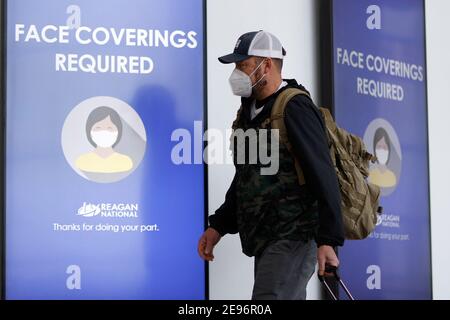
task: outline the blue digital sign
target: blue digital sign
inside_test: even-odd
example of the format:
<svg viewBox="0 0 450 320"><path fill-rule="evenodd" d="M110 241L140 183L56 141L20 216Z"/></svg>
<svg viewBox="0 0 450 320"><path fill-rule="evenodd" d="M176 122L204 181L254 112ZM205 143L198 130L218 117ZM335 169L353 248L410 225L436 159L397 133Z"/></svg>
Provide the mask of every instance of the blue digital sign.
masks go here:
<svg viewBox="0 0 450 320"><path fill-rule="evenodd" d="M7 2L6 149L6 299L205 299L205 266L196 251L198 237L204 229L204 167L201 162L190 164L180 163L173 159L173 133L181 128L201 140L194 132L202 123L204 115L204 9L202 0L179 1L175 0L114 0L42 1L16 0Z"/></svg>
<svg viewBox="0 0 450 320"><path fill-rule="evenodd" d="M370 168L369 182L380 186L382 195L381 201L384 211L380 217L375 231L364 241L347 241L340 253L342 275L357 299L431 299L431 275L429 197L427 114L424 9L424 0L333 0L333 17L334 105L338 125L363 138L368 150L379 158Z"/></svg>

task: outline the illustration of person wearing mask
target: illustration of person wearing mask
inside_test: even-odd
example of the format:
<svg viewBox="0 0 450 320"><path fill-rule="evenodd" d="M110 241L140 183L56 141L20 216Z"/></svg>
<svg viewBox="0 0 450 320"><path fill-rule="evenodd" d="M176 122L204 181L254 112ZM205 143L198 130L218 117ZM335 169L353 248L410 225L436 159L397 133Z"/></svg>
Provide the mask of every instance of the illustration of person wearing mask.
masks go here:
<svg viewBox="0 0 450 320"><path fill-rule="evenodd" d="M110 107L98 107L90 113L86 123L86 130L87 138L91 145L95 147L94 151L80 156L76 161L76 167L85 172L102 173L117 173L130 171L133 167L133 162L131 158L114 150L114 147L119 143L122 136L122 121L118 113Z"/></svg>
<svg viewBox="0 0 450 320"><path fill-rule="evenodd" d="M377 158L377 165L371 168L369 178L369 182L370 182L382 188L391 188L396 186L397 180L396 175L386 166L389 162L391 154L391 144L390 139L385 129L379 128L375 134L374 141L374 145L375 155Z"/></svg>

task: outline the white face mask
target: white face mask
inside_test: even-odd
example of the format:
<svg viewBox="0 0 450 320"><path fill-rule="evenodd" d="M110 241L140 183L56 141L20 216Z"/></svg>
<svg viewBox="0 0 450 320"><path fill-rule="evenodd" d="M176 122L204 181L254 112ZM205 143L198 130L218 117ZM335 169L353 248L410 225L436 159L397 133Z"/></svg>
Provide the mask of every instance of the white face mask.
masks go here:
<svg viewBox="0 0 450 320"><path fill-rule="evenodd" d="M255 69L249 76L244 72L236 68L232 73L229 79L229 81L233 94L239 96L247 98L251 96L253 88L263 80L266 75L265 73L256 83L252 85L251 76L258 70L265 60L263 60Z"/></svg>
<svg viewBox="0 0 450 320"><path fill-rule="evenodd" d="M388 161L389 157L389 151L384 149L376 149L376 156L378 160L378 162L382 165L386 165Z"/></svg>
<svg viewBox="0 0 450 320"><path fill-rule="evenodd" d="M101 130L103 131L91 131L91 135L92 139L97 146L103 148L108 148L113 146L117 140L118 136L118 132L116 131L110 132L112 131Z"/></svg>

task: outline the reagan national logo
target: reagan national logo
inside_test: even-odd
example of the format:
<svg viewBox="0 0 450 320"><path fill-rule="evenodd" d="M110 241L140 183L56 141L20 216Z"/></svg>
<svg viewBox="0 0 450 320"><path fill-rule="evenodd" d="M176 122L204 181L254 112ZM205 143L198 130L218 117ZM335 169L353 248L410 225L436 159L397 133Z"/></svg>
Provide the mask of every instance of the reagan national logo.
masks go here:
<svg viewBox="0 0 450 320"><path fill-rule="evenodd" d="M108 218L138 218L139 204L122 204L124 203L116 204L107 203L95 204L85 202L78 210L78 216L88 217L92 217L97 216Z"/></svg>

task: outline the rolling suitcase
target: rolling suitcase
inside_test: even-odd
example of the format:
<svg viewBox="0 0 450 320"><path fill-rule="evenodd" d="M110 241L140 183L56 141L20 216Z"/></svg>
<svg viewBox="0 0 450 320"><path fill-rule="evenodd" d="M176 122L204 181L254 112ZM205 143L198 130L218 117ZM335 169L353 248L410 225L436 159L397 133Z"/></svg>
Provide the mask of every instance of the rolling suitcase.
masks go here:
<svg viewBox="0 0 450 320"><path fill-rule="evenodd" d="M343 289L349 298L351 300L355 300L354 298L342 280L337 271L337 268L332 266L327 266L325 272L333 274L334 277L339 284ZM326 280L325 276L318 275L319 281L323 284L331 298L334 300L339 300L338 298L333 292Z"/></svg>

